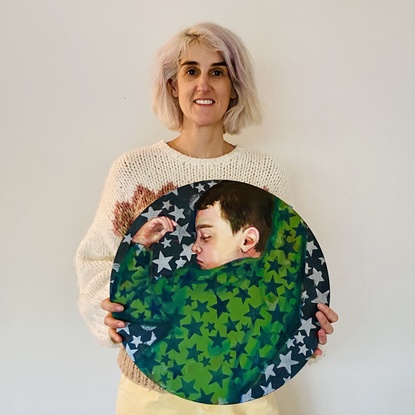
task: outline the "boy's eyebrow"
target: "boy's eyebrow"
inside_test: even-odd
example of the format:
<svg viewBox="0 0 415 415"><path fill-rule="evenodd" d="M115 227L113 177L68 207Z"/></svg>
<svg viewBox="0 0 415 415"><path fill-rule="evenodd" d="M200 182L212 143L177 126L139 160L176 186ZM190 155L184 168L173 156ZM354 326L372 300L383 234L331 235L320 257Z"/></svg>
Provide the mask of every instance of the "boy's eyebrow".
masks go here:
<svg viewBox="0 0 415 415"><path fill-rule="evenodd" d="M196 226L196 230L207 228L212 228L213 226L214 225L204 224L200 224Z"/></svg>
<svg viewBox="0 0 415 415"><path fill-rule="evenodd" d="M180 64L181 67L186 66L192 65L197 66L200 64L196 61L186 61ZM218 66L222 66L226 67L227 66L225 61L220 61L222 62L213 63L212 62L211 67Z"/></svg>

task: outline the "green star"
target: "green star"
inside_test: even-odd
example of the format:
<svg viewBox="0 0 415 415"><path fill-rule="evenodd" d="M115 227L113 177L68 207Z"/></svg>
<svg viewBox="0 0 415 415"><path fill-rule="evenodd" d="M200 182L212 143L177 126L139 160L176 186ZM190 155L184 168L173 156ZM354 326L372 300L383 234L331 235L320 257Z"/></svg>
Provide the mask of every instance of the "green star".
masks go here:
<svg viewBox="0 0 415 415"><path fill-rule="evenodd" d="M225 375L222 371L222 369L221 367L216 370L211 370L209 371L212 376L212 378L210 382L211 384L216 383L221 387L223 386L223 381L229 376Z"/></svg>
<svg viewBox="0 0 415 415"><path fill-rule="evenodd" d="M248 293L248 290L244 289L243 289L239 287L238 290L237 294L234 295L234 298L241 298L243 304L244 302L245 304L245 300L251 297L250 296Z"/></svg>
<svg viewBox="0 0 415 415"><path fill-rule="evenodd" d="M196 311L200 313L200 317L201 316L208 311L207 305L208 303L208 301L204 302L197 300L197 305L194 309L194 311Z"/></svg>
<svg viewBox="0 0 415 415"><path fill-rule="evenodd" d="M179 346L182 340L183 339L172 337L171 337L163 340L164 344L165 342L167 346L167 353L170 353L171 351L175 351L179 353L180 353L180 351Z"/></svg>
<svg viewBox="0 0 415 415"><path fill-rule="evenodd" d="M186 336L190 339L193 335L197 335L202 336L201 329L201 328L203 325L204 324L203 321L197 321L192 315L191 320L188 324L183 324L183 328L184 326L188 331L188 336Z"/></svg>
<svg viewBox="0 0 415 415"><path fill-rule="evenodd" d="M215 324L212 322L211 322L207 324L207 329L209 333L212 333L215 329Z"/></svg>
<svg viewBox="0 0 415 415"><path fill-rule="evenodd" d="M249 309L251 309L246 313L243 315L247 317L253 322L256 320L260 319L264 320L260 313L260 308L255 307L251 305L249 305Z"/></svg>
<svg viewBox="0 0 415 415"><path fill-rule="evenodd" d="M172 364L169 369L172 374L172 378L175 379L183 374L183 369L184 365L181 365L176 362L177 361L172 361Z"/></svg>
<svg viewBox="0 0 415 415"><path fill-rule="evenodd" d="M212 399L214 395L214 393L208 394L204 393L206 392L202 390L204 389L201 389L200 394L200 400L199 398L198 402L210 404L212 403Z"/></svg>
<svg viewBox="0 0 415 415"><path fill-rule="evenodd" d="M217 334L213 336L209 336L209 337L212 341L213 342L212 347L217 347L222 346L223 342L228 339L226 338L228 337L222 337L218 332Z"/></svg>
<svg viewBox="0 0 415 415"><path fill-rule="evenodd" d="M195 380L191 380L190 382L186 382L183 377L180 379L182 386L183 387L177 390L178 393L182 393L188 398L189 395L194 394L198 394L198 391L194 388Z"/></svg>
<svg viewBox="0 0 415 415"><path fill-rule="evenodd" d="M218 317L223 313L228 313L227 308L227 304L228 304L230 300L223 300L219 298L217 298L217 302L216 304L211 306L211 308L215 309L217 313L217 317Z"/></svg>
<svg viewBox="0 0 415 415"><path fill-rule="evenodd" d="M228 334L234 331L234 332L238 332L235 322L233 320L229 319L225 325Z"/></svg>
<svg viewBox="0 0 415 415"><path fill-rule="evenodd" d="M196 345L195 344L192 348L188 348L187 350L188 352L187 359L189 360L194 359L192 360L198 361L198 358L200 354L200 351L198 350Z"/></svg>

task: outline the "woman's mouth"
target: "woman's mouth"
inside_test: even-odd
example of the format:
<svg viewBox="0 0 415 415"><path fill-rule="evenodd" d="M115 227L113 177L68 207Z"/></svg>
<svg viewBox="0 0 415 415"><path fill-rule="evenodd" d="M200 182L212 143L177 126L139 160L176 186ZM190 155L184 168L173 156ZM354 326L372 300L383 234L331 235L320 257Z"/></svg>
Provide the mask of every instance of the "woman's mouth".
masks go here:
<svg viewBox="0 0 415 415"><path fill-rule="evenodd" d="M194 102L199 105L210 105L214 103L214 101L210 99L196 99Z"/></svg>

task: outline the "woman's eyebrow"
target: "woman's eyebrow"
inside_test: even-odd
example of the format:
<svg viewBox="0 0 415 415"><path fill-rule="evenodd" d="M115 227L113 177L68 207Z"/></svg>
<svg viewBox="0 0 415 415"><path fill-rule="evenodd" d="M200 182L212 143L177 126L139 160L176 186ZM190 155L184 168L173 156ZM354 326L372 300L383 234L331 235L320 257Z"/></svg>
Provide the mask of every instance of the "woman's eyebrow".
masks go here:
<svg viewBox="0 0 415 415"><path fill-rule="evenodd" d="M188 65L195 66L199 66L200 64L196 61L186 61L180 64L181 67L186 66L190 66ZM226 67L227 66L225 61L220 61L222 62L213 63L209 66L213 67L218 66L222 66Z"/></svg>

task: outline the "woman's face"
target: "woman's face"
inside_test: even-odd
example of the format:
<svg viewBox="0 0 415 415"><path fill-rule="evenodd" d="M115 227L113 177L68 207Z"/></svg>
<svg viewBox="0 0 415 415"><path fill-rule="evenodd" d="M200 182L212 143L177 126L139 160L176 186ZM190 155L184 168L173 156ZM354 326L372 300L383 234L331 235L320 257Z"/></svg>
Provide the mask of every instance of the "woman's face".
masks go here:
<svg viewBox="0 0 415 415"><path fill-rule="evenodd" d="M190 45L187 51L179 62L179 67L177 76L177 80L171 83L173 97L178 98L179 104L183 114L183 129L195 127L218 127L222 128L223 121L223 117L229 106L230 100L233 93L232 83L224 60L220 53L216 51L209 50L196 43Z"/></svg>

